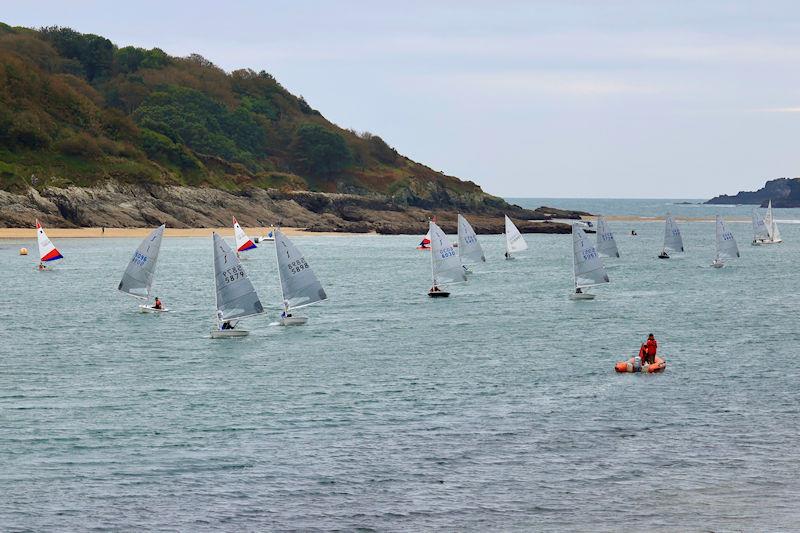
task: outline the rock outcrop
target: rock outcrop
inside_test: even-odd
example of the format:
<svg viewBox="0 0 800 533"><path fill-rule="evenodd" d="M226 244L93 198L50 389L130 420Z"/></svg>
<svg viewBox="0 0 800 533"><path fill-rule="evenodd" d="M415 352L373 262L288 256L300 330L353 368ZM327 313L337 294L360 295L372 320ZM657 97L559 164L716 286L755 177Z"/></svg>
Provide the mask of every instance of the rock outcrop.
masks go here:
<svg viewBox="0 0 800 533"><path fill-rule="evenodd" d="M577 219L585 213L547 208L525 209L485 194L459 196L443 189L435 202L428 204L425 198L417 194L392 195L327 193L303 191L290 192L252 188L231 192L218 189L177 186L138 185L107 182L99 187L47 187L40 190L29 188L23 195L0 190L0 227L30 227L36 217L50 227L145 227L165 223L171 228L228 226L234 214L244 226L269 226L274 224L320 231L396 234L417 234L423 232L429 218L435 215L446 232L456 233L456 212L466 213L478 233L502 233L504 213L516 221L522 232L567 233L571 230L567 224L552 222L553 218Z"/></svg>
<svg viewBox="0 0 800 533"><path fill-rule="evenodd" d="M766 207L770 199L774 207L800 207L800 178L781 178L767 181L764 187L755 191L742 191L732 196L722 194L705 202L708 204L751 204Z"/></svg>

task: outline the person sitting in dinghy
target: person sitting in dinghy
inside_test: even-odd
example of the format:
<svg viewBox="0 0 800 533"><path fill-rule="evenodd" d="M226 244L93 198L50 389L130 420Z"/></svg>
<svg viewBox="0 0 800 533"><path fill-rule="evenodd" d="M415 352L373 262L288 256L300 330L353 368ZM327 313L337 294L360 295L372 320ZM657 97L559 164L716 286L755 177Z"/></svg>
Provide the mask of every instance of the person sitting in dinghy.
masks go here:
<svg viewBox="0 0 800 533"><path fill-rule="evenodd" d="M155 297L154 303L153 305L153 309L160 310L164 309L162 303L158 297Z"/></svg>
<svg viewBox="0 0 800 533"><path fill-rule="evenodd" d="M292 315L289 311L289 304L288 300L284 300L283 303L284 308L281 314L281 318L287 318L292 317Z"/></svg>
<svg viewBox="0 0 800 533"><path fill-rule="evenodd" d="M235 324L231 321L223 321L223 313L220 309L217 312L217 317L219 322L219 326L221 331L230 330L234 329Z"/></svg>

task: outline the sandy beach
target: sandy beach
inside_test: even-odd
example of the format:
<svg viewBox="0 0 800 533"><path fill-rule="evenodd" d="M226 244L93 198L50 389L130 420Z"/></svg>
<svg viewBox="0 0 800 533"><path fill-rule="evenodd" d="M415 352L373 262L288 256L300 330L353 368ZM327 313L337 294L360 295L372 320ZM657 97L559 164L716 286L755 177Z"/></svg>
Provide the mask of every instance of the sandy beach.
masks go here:
<svg viewBox="0 0 800 533"><path fill-rule="evenodd" d="M146 237L154 228L101 228L97 227L87 228L61 228L45 227L48 236L52 238L89 238ZM164 237L209 237L213 231L225 236L233 237L233 227L224 227L222 228L166 228ZM303 228L282 227L281 231L289 236L345 236L370 235L370 233L311 232L307 231ZM35 228L0 228L0 239L21 239L32 238L36 236ZM269 230L264 228L254 228L244 228L247 234L252 237L265 235Z"/></svg>

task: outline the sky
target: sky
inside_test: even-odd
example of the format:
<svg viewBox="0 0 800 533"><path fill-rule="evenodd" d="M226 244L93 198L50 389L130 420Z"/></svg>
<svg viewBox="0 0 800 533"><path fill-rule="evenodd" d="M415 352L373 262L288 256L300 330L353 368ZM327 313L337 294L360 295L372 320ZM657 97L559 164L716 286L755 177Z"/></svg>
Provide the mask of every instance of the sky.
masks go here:
<svg viewBox="0 0 800 533"><path fill-rule="evenodd" d="M339 126L378 134L398 151L437 170L479 183L488 193L510 197L703 198L761 187L766 179L800 176L800 2L791 1L682 0L376 1L142 1L44 0L27 2L0 0L0 22L31 27L57 25L106 36L120 46L160 47L172 56L199 53L227 71L245 67L268 72Z"/></svg>

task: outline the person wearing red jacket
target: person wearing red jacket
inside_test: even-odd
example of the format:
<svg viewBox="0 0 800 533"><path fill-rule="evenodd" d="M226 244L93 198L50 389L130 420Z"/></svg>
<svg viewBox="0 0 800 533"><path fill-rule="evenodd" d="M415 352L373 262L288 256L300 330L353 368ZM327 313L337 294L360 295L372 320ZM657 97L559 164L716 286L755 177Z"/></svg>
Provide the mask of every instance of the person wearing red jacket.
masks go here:
<svg viewBox="0 0 800 533"><path fill-rule="evenodd" d="M657 342L654 337L654 336L651 332L648 336L646 343L643 344L641 349L640 354L643 363L651 364L655 363L655 359L657 351Z"/></svg>

